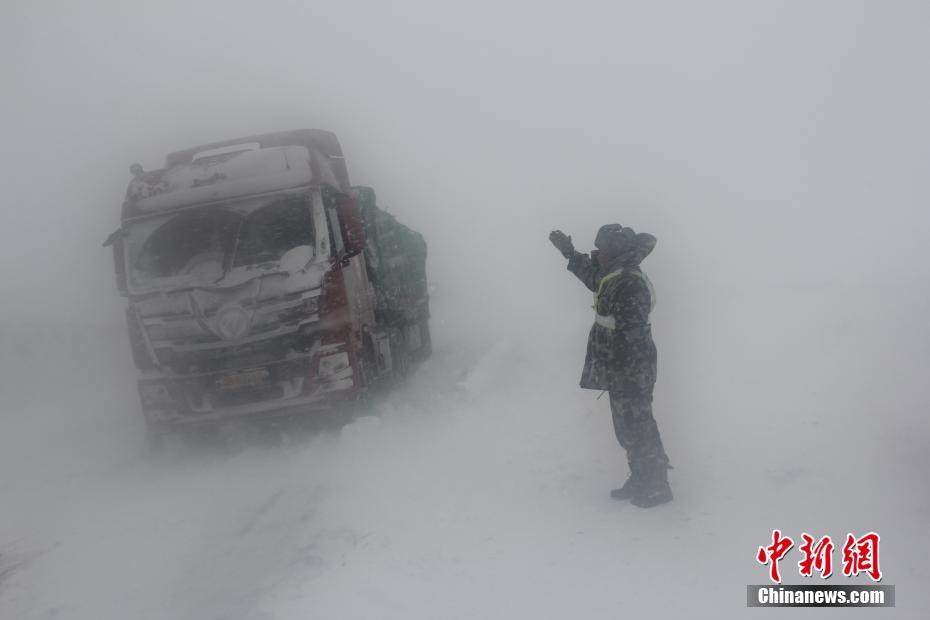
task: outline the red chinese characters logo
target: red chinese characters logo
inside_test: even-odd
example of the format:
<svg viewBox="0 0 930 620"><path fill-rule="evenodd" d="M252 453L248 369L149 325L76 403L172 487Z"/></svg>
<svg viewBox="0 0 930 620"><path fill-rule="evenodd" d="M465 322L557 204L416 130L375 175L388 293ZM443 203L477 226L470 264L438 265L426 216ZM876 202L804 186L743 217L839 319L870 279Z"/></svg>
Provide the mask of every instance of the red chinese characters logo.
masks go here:
<svg viewBox="0 0 930 620"><path fill-rule="evenodd" d="M848 576L854 576L862 572L867 573L873 581L880 581L882 577L879 565L879 546L880 538L877 533L870 532L860 538L856 539L853 534L849 533L843 549L843 575Z"/></svg>
<svg viewBox="0 0 930 620"><path fill-rule="evenodd" d="M763 565L770 564L770 579L775 583L780 583L781 580L778 567L778 563L791 548L794 544L793 540L789 537L783 537L780 530L775 529L772 535L772 544L767 547L759 547L756 560Z"/></svg>
<svg viewBox="0 0 930 620"><path fill-rule="evenodd" d="M802 534L803 543L799 548L804 557L799 563L799 571L802 576L811 577L814 570L818 571L824 580L832 575L832 554L834 547L830 536L824 536L814 545L814 538L806 533Z"/></svg>
<svg viewBox="0 0 930 620"><path fill-rule="evenodd" d="M880 536L874 532L870 532L857 539L852 533L848 534L842 549L842 574L851 578L865 572L875 582L883 579L879 564L879 548ZM802 542L798 548L802 556L798 564L800 576L811 577L816 571L823 580L829 578L833 573L833 553L835 546L830 536L826 535L819 539L805 532L801 535ZM772 533L771 545L759 548L755 559L761 564L769 566L769 579L775 583L782 583L778 564L794 546L794 541L776 528Z"/></svg>

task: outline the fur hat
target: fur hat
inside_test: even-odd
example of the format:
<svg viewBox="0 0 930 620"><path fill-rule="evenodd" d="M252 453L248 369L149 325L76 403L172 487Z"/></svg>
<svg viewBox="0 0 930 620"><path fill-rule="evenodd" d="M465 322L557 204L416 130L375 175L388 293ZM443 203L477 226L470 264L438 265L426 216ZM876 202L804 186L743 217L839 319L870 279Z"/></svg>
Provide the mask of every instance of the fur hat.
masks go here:
<svg viewBox="0 0 930 620"><path fill-rule="evenodd" d="M656 237L647 233L636 233L632 228L624 227L619 224L609 224L601 227L597 233L594 245L599 250L610 256L618 258L620 263L627 265L637 265L651 253L656 244Z"/></svg>

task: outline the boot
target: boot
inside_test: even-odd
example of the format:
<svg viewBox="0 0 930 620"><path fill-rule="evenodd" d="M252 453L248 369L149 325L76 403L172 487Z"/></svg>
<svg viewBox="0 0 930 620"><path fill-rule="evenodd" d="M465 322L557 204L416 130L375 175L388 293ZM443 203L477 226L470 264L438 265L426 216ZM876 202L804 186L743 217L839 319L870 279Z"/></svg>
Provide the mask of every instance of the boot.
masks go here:
<svg viewBox="0 0 930 620"><path fill-rule="evenodd" d="M649 508L670 502L673 498L673 496L667 481L658 485L653 485L641 489L630 498L630 502L634 505L641 508Z"/></svg>
<svg viewBox="0 0 930 620"><path fill-rule="evenodd" d="M614 489L610 491L610 497L615 500L629 500L636 494L636 485L631 474L620 488Z"/></svg>
<svg viewBox="0 0 930 620"><path fill-rule="evenodd" d="M645 476L642 484L638 485L630 500L632 504L641 508L649 508L670 502L673 498L668 481L668 472L669 466L665 461L649 466L647 470L649 474Z"/></svg>

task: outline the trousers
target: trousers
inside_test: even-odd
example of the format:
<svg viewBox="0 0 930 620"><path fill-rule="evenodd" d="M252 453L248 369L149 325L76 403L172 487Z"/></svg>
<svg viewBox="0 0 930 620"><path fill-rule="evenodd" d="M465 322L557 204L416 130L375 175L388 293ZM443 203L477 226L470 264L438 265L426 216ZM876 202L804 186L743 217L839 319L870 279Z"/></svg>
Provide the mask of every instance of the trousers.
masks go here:
<svg viewBox="0 0 930 620"><path fill-rule="evenodd" d="M612 418L617 439L621 446L625 449L633 482L642 487L655 488L667 484L667 472L669 465L669 460L664 448L656 421L653 415L651 390L614 390L609 392Z"/></svg>

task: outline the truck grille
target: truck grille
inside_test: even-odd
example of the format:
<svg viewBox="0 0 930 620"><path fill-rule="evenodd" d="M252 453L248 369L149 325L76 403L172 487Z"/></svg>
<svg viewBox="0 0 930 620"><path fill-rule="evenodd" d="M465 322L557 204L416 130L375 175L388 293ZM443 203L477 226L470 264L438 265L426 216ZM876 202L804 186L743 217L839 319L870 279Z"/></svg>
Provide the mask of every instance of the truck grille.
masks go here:
<svg viewBox="0 0 930 620"><path fill-rule="evenodd" d="M282 398L284 395L284 389L279 385L273 385L262 387L250 388L232 391L214 391L212 402L216 405L223 407L242 405L263 401Z"/></svg>
<svg viewBox="0 0 930 620"><path fill-rule="evenodd" d="M320 291L316 289L307 293L294 294L260 302L256 305L243 305L242 310L250 316L247 333L239 340L224 340L215 333L214 322L217 310L207 310L200 318L191 313L157 316L147 316L142 319L146 334L161 365L177 366L180 360L218 360L256 357L253 363L262 363L261 353L276 346L285 350L296 345L298 331L306 332L319 319L317 307ZM272 355L270 359L280 359L280 355ZM175 372L186 372L180 368Z"/></svg>
<svg viewBox="0 0 930 620"><path fill-rule="evenodd" d="M281 359L262 365L243 365L239 359L231 360L227 363L237 369L206 372L185 376L176 376L172 382L175 386L182 403L186 404L190 414L210 411L217 407L229 407L291 397L301 392L310 376L311 366L311 355L306 355L293 359Z"/></svg>

